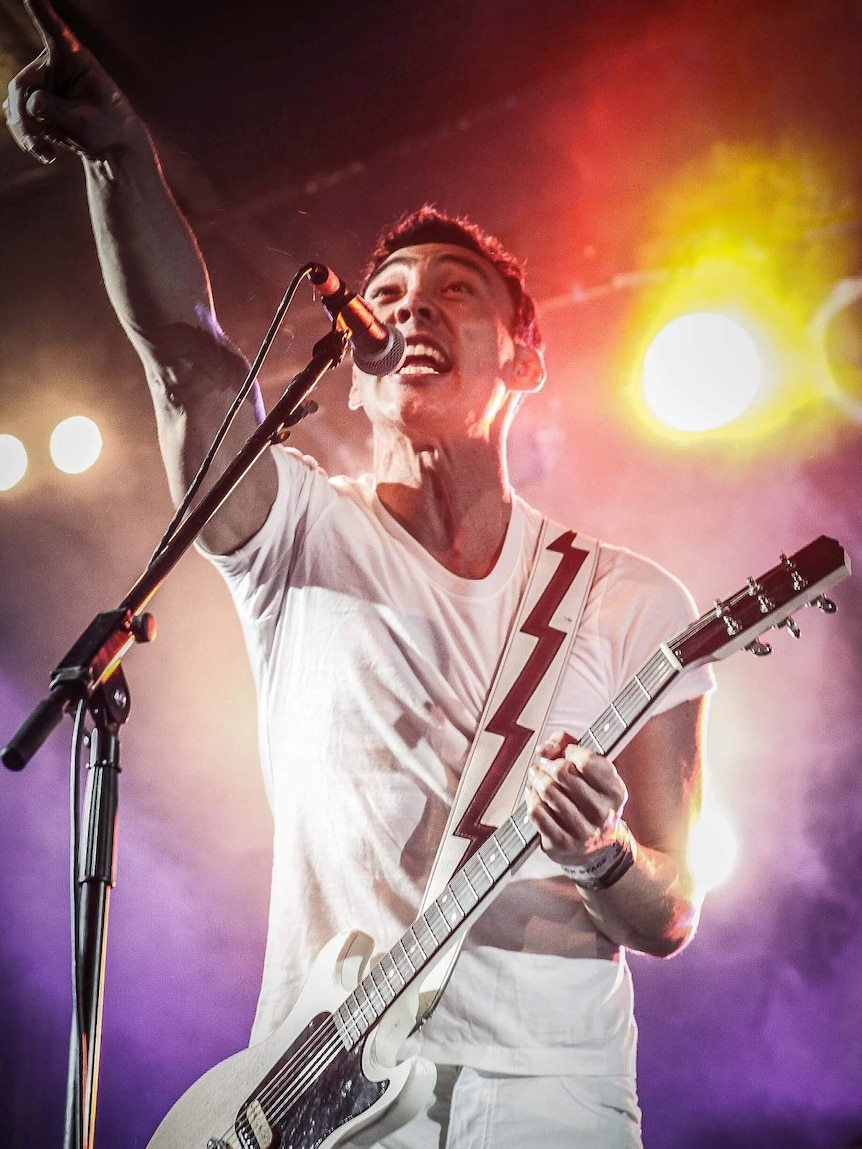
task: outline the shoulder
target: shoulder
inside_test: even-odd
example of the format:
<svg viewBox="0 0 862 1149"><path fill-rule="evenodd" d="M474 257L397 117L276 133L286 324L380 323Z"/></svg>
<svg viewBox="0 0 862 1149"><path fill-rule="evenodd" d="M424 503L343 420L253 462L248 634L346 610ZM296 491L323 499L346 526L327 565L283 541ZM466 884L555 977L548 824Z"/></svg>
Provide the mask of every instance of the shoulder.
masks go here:
<svg viewBox="0 0 862 1149"><path fill-rule="evenodd" d="M593 585L588 603L588 611L597 632L615 644L622 642L625 647L634 646L641 652L645 647L666 640L689 625L698 616L693 596L677 577L657 562L625 547L601 543Z"/></svg>
<svg viewBox="0 0 862 1149"><path fill-rule="evenodd" d="M604 542L600 544L596 573L596 583L602 587L605 594L619 594L631 598L651 597L658 594L669 601L685 604L689 609L694 610L694 600L684 583L666 568L654 560L625 547Z"/></svg>

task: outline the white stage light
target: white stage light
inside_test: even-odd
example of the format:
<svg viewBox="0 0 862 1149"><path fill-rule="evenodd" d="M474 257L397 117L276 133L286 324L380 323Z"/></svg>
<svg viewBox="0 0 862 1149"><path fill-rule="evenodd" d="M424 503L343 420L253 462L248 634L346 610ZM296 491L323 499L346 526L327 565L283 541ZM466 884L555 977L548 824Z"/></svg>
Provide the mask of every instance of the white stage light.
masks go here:
<svg viewBox="0 0 862 1149"><path fill-rule="evenodd" d="M763 368L756 342L739 322L719 313L702 312L684 315L670 322L655 336L644 357L643 372L643 392L646 405L657 420L677 431L702 432L722 426L739 417L752 403L761 384Z"/></svg>
<svg viewBox="0 0 862 1149"><path fill-rule="evenodd" d="M691 832L688 851L688 862L699 889L710 890L724 882L732 872L735 864L738 846L735 834L727 817L711 803L705 803L701 816Z"/></svg>
<svg viewBox="0 0 862 1149"><path fill-rule="evenodd" d="M11 434L0 434L0 491L10 490L22 479L27 469L28 459L26 450L22 442Z"/></svg>
<svg viewBox="0 0 862 1149"><path fill-rule="evenodd" d="M77 474L86 470L94 464L100 455L102 447L102 439L97 425L90 419L84 416L73 416L59 423L50 437L50 456L58 469L70 474Z"/></svg>

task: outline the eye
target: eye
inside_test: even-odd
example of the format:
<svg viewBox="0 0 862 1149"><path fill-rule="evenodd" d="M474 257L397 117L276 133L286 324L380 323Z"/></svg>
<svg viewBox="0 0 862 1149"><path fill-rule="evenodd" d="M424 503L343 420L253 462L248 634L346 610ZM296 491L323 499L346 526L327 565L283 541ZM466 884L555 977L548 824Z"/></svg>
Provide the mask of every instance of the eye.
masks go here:
<svg viewBox="0 0 862 1149"><path fill-rule="evenodd" d="M400 290L397 285L383 283L372 288L367 297L371 301L376 301L385 300L393 298L398 294Z"/></svg>
<svg viewBox="0 0 862 1149"><path fill-rule="evenodd" d="M475 290L472 283L463 279L450 281L444 288L447 293L456 295L469 294L474 294Z"/></svg>

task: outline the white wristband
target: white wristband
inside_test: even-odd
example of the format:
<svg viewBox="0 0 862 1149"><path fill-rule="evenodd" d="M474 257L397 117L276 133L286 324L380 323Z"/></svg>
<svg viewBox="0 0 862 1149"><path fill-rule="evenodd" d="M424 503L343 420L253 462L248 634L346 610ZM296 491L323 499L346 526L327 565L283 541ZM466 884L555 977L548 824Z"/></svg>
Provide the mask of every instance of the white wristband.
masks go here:
<svg viewBox="0 0 862 1149"><path fill-rule="evenodd" d="M564 873L580 887L593 890L606 889L613 885L634 865L637 855L637 842L626 825L621 819L617 827L615 840L597 851L581 864L561 867Z"/></svg>

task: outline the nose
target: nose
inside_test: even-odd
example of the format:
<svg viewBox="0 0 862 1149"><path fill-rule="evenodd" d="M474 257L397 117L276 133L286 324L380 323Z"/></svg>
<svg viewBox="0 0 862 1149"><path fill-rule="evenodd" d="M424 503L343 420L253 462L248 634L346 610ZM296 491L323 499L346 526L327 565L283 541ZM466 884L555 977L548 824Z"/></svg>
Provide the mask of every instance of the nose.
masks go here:
<svg viewBox="0 0 862 1149"><path fill-rule="evenodd" d="M412 319L420 319L426 321L433 321L437 315L437 307L430 295L420 284L408 289L395 306L394 318L397 323L405 325Z"/></svg>

